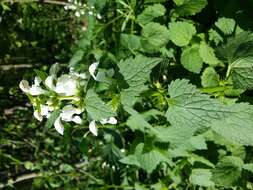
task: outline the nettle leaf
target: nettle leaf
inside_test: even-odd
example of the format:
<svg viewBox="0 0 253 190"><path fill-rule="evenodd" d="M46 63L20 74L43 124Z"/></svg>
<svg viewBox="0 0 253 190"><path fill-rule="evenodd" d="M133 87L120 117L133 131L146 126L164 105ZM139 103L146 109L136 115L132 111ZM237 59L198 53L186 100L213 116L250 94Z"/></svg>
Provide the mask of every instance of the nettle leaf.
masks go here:
<svg viewBox="0 0 253 190"><path fill-rule="evenodd" d="M200 90L197 90L195 86L189 84L189 81L184 79L182 80L177 79L177 80L171 82L168 88L168 92L170 96L169 107L166 113L167 120L173 125L177 127L190 127L198 129L204 127L210 126L211 123L216 120L224 117L230 111L220 104L219 100L211 99L209 95L201 94Z"/></svg>
<svg viewBox="0 0 253 190"><path fill-rule="evenodd" d="M174 44L178 46L185 46L189 44L193 36L194 35L196 34L196 30L194 25L187 22L183 22L179 21L177 22L175 22L169 23L169 37Z"/></svg>
<svg viewBox="0 0 253 190"><path fill-rule="evenodd" d="M216 166L212 171L212 179L215 183L215 184L220 186L229 187L231 186L240 178L242 170L243 165L243 161L240 158L232 156L226 156L221 159Z"/></svg>
<svg viewBox="0 0 253 190"><path fill-rule="evenodd" d="M121 101L123 105L126 105L133 106L136 101L136 99L139 95L142 92L147 89L145 85L145 83L149 78L150 74L152 70L157 64L161 62L161 58L149 58L142 55L138 55L134 58L129 58L123 61L121 61L118 65L120 72L123 76L129 87L128 89L124 89L121 93Z"/></svg>
<svg viewBox="0 0 253 190"><path fill-rule="evenodd" d="M243 169L248 171L252 173L253 173L253 163L247 163L249 164L244 164L243 167Z"/></svg>
<svg viewBox="0 0 253 190"><path fill-rule="evenodd" d="M214 49L206 43L202 41L200 44L200 48L199 51L200 55L204 62L212 66L216 66L220 61L217 58L214 52Z"/></svg>
<svg viewBox="0 0 253 190"><path fill-rule="evenodd" d="M150 22L144 26L142 32L141 38L141 42L142 46L145 51L151 53L160 51L159 50L159 49L167 44L169 40L169 33L167 28L159 23Z"/></svg>
<svg viewBox="0 0 253 190"><path fill-rule="evenodd" d="M135 150L135 153L124 158L120 160L122 163L130 165L134 165L141 168L147 172L148 173L152 173L153 169L154 171L158 165L162 162L166 162L170 164L171 162L171 161L167 156L162 153L157 149L153 148L153 149L148 151L144 150L144 145L145 144L142 143L138 144Z"/></svg>
<svg viewBox="0 0 253 190"><path fill-rule="evenodd" d="M215 22L215 26L219 28L225 35L229 35L233 33L235 29L236 23L234 19L228 18L222 17L224 18L219 18L217 22Z"/></svg>
<svg viewBox="0 0 253 190"><path fill-rule="evenodd" d="M208 169L193 169L190 176L190 181L192 184L206 187L211 187L215 185L213 181L211 180L212 174L210 170Z"/></svg>
<svg viewBox="0 0 253 190"><path fill-rule="evenodd" d="M137 21L138 23L142 25L145 25L152 21L153 19L164 15L166 11L165 7L163 5L159 4L155 4L150 6L149 6L146 8L144 10L139 16L138 14Z"/></svg>
<svg viewBox="0 0 253 190"><path fill-rule="evenodd" d="M50 114L50 116L47 120L45 126L47 128L51 128L54 124L54 123L59 116L60 116L61 111L62 110L58 109L54 111Z"/></svg>
<svg viewBox="0 0 253 190"><path fill-rule="evenodd" d="M248 89L252 90L253 88L253 54L252 56L238 59L231 64L230 65L230 77L231 75L233 82L233 86L234 84L235 88Z"/></svg>
<svg viewBox="0 0 253 190"><path fill-rule="evenodd" d="M200 73L201 69L202 69L203 63L201 56L200 58L199 49L199 45L194 45L192 46L187 48L183 50L180 60L183 67L192 72L196 73Z"/></svg>
<svg viewBox="0 0 253 190"><path fill-rule="evenodd" d="M141 49L141 46L140 37L132 34L121 34L120 41L122 46L130 50L131 51L137 51Z"/></svg>
<svg viewBox="0 0 253 190"><path fill-rule="evenodd" d="M219 121L215 121L212 125L212 129L217 133L222 136L234 142L244 145L249 145L253 146L253 110L252 106L245 103L239 103L241 104L236 104L231 106L234 111L238 113L236 114L234 113L230 116Z"/></svg>
<svg viewBox="0 0 253 190"><path fill-rule="evenodd" d="M203 72L201 76L201 83L203 87L214 87L219 85L220 76L219 78L219 76L213 67L207 67Z"/></svg>
<svg viewBox="0 0 253 190"><path fill-rule="evenodd" d="M195 14L200 12L207 4L208 3L207 0L184 0L183 4L178 7L175 9L178 14L182 16L195 15ZM179 2L180 4L183 3L178 0L175 2Z"/></svg>
<svg viewBox="0 0 253 190"><path fill-rule="evenodd" d="M178 6L179 6L185 3L186 0L173 0L174 3Z"/></svg>
<svg viewBox="0 0 253 190"><path fill-rule="evenodd" d="M116 116L116 113L113 111L111 109L108 105L106 105L92 89L89 89L87 92L85 100L85 107L89 115L90 115L92 119L99 121L99 120L106 119L113 116Z"/></svg>

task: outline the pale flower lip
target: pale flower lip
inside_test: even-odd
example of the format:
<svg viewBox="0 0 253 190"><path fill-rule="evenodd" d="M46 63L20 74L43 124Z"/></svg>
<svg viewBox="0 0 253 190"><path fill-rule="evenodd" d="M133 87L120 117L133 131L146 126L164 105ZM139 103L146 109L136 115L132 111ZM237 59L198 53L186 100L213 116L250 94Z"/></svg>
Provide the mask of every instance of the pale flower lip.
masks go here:
<svg viewBox="0 0 253 190"><path fill-rule="evenodd" d="M74 77L70 75L65 74L59 77L57 82L56 85L55 90L58 94L62 94L66 96L72 96L77 94L78 90L77 85L78 87L78 82L75 77Z"/></svg>
<svg viewBox="0 0 253 190"><path fill-rule="evenodd" d="M99 64L99 62L95 62L90 65L88 71L89 69L89 72L94 79L95 80L97 80L97 76L95 76L95 73Z"/></svg>
<svg viewBox="0 0 253 190"><path fill-rule="evenodd" d="M89 124L89 129L92 134L96 136L98 135L98 130L96 125L96 121L94 120L92 120ZM117 119L115 117L111 117L109 118L100 120L100 123L103 124L115 124L113 125L117 124Z"/></svg>
<svg viewBox="0 0 253 190"><path fill-rule="evenodd" d="M40 95L46 93L46 91L44 90L39 86L40 82L39 78L36 77L35 80L35 84L33 84L30 88L28 81L24 80L22 80L19 84L20 89L24 92L34 96Z"/></svg>
<svg viewBox="0 0 253 190"><path fill-rule="evenodd" d="M64 127L61 121L61 118L59 117L55 120L54 125L54 126L56 130L59 134L63 135L64 131Z"/></svg>

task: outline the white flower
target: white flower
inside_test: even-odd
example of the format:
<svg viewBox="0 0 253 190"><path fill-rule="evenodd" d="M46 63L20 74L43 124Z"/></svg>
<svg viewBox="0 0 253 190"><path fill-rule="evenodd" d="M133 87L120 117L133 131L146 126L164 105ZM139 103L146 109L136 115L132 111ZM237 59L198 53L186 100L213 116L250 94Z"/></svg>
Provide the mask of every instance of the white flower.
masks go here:
<svg viewBox="0 0 253 190"><path fill-rule="evenodd" d="M58 94L61 94L67 96L72 96L77 94L78 92L78 82L76 78L77 77L75 77L71 75L63 74L65 75L60 76L57 81L56 85L55 90Z"/></svg>
<svg viewBox="0 0 253 190"><path fill-rule="evenodd" d="M99 62L95 62L90 65L88 71L89 69L89 72L94 79L95 80L97 80L97 76L95 76L95 73L99 64Z"/></svg>
<svg viewBox="0 0 253 190"><path fill-rule="evenodd" d="M36 119L40 121L44 120L43 119L43 116L46 116L44 117L49 118L50 114L50 111L53 111L49 106L45 105L40 105L40 110L41 111L35 110L33 114Z"/></svg>
<svg viewBox="0 0 253 190"><path fill-rule="evenodd" d="M98 20L102 19L101 13L100 15L99 13L95 16L97 16L97 19L100 19Z"/></svg>
<svg viewBox="0 0 253 190"><path fill-rule="evenodd" d="M72 121L78 124L81 124L82 122L82 118L81 120L80 116L74 114L79 114L83 111L80 109L76 108L71 105L66 105L68 106L63 107L62 111L58 118L55 121L54 126L58 133L59 132L62 136L64 132L64 124L63 126L62 121L70 122Z"/></svg>
<svg viewBox="0 0 253 190"><path fill-rule="evenodd" d="M28 81L24 80L21 81L19 85L19 86L22 91L31 95L34 96L40 95L46 93L46 90L44 90L39 86L41 82L41 79L39 77L35 77L34 82L34 83L30 88Z"/></svg>
<svg viewBox="0 0 253 190"><path fill-rule="evenodd" d="M77 11L76 13L75 11L75 16L78 17L82 16L81 15L79 11Z"/></svg>
<svg viewBox="0 0 253 190"><path fill-rule="evenodd" d="M54 79L54 77L52 76L48 76L45 81L45 85L50 89L53 90L55 90L55 86L53 81Z"/></svg>
<svg viewBox="0 0 253 190"><path fill-rule="evenodd" d="M97 131L96 121L94 120L92 120L89 125L89 129L92 134L96 136L98 135L98 129ZM112 117L111 117L107 119L104 119L100 120L100 123L103 124L115 124L113 125L117 124L117 122L116 118Z"/></svg>

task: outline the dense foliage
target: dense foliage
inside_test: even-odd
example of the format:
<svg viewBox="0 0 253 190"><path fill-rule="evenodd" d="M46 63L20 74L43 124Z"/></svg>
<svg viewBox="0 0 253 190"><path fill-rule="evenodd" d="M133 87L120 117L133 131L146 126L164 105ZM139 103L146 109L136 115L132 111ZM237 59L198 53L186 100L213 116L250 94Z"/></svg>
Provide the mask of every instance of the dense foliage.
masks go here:
<svg viewBox="0 0 253 190"><path fill-rule="evenodd" d="M33 183L28 186L34 189L132 189L140 190L151 189L157 190L170 189L253 189L253 162L252 158L253 148L253 108L252 101L253 79L253 39L251 13L253 1L224 0L89 0L84 2L78 1L69 1L62 5L51 5L43 6L37 3L8 6L2 3L2 20L0 24L7 27L1 35L1 39L6 45L0 47L2 56L1 63L8 63L16 54L23 55L26 48L29 58L42 63L34 72L20 77L19 87L27 96L34 110L23 108L17 113L12 113L13 121L8 120L5 115L2 119L4 124L1 133L0 167L4 186L16 184L15 178L16 174L25 173L29 170L33 172ZM29 31L33 34L26 40L18 40ZM20 14L30 22L17 21ZM33 58L34 51L30 47L38 49L38 55ZM45 47L45 55L39 47ZM40 122L31 119L32 114ZM29 17L40 13L46 15ZM48 14L53 14L55 19L51 19ZM12 20L7 16L13 12ZM12 93L17 94L17 88Z"/></svg>

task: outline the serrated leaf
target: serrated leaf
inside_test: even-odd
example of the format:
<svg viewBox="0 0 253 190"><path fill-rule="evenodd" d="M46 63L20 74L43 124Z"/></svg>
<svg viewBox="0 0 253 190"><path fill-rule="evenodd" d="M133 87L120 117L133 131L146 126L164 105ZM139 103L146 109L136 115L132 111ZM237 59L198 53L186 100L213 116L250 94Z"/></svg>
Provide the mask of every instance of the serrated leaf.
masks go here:
<svg viewBox="0 0 253 190"><path fill-rule="evenodd" d="M194 35L196 34L196 30L193 24L187 23L189 22L185 22L177 21L179 22L175 22L169 23L169 37L174 44L181 47L181 46L185 46L188 45L191 40L193 36Z"/></svg>
<svg viewBox="0 0 253 190"><path fill-rule="evenodd" d="M145 83L148 79L153 67L154 67L159 63L160 63L161 59L157 58L149 58L142 55L138 55L134 58L129 58L125 60L120 62L118 65L120 72L129 86L129 88L125 89L121 92L121 102L124 106L125 105L133 106L136 101L136 100L140 93L147 89L145 85Z"/></svg>
<svg viewBox="0 0 253 190"><path fill-rule="evenodd" d="M113 111L111 109L108 105L106 105L92 89L89 89L86 95L85 102L85 107L88 113L91 117L93 119L97 121L99 121L103 119L106 119L113 116L116 116L116 113Z"/></svg>
<svg viewBox="0 0 253 190"><path fill-rule="evenodd" d="M134 51L142 49L141 48L141 46L140 37L132 34L121 34L120 41L122 46L130 50L130 51Z"/></svg>
<svg viewBox="0 0 253 190"><path fill-rule="evenodd" d="M147 172L148 173L152 173L153 170L156 169L156 168L160 162L171 162L168 158L159 151L157 149L153 149L148 151L144 151L144 145L145 144L141 143L139 144L138 144L133 155L130 155L120 160L122 163L130 165L135 165L141 168Z"/></svg>
<svg viewBox="0 0 253 190"><path fill-rule="evenodd" d="M173 0L174 3L178 6L179 6L185 3L186 0Z"/></svg>
<svg viewBox="0 0 253 190"><path fill-rule="evenodd" d="M242 104L236 104L232 106L237 107L233 110L237 109L237 112L236 117L233 115L222 120L214 122L212 125L212 128L215 132L233 142L235 142L244 145L249 145L253 146L253 110L251 105L240 103Z"/></svg>
<svg viewBox="0 0 253 190"><path fill-rule="evenodd" d="M243 89L249 89L249 90L253 89L253 56L249 56L251 57L240 58L233 62L230 66L230 75L232 78L234 87L236 88Z"/></svg>
<svg viewBox="0 0 253 190"><path fill-rule="evenodd" d="M183 67L192 72L196 73L200 73L201 69L202 69L203 63L202 59L199 54L199 47L198 45L194 45L192 46L187 48L183 50L180 60Z"/></svg>
<svg viewBox="0 0 253 190"><path fill-rule="evenodd" d="M138 23L142 25L145 25L152 21L153 19L164 15L166 11L165 7L163 5L159 4L155 4L150 6L149 6L146 8L144 10L139 16L138 14L137 21Z"/></svg>
<svg viewBox="0 0 253 190"><path fill-rule="evenodd" d="M235 29L236 23L234 19L228 18L222 17L224 18L219 18L217 22L215 22L215 26L219 28L225 35L229 35L233 33Z"/></svg>
<svg viewBox="0 0 253 190"><path fill-rule="evenodd" d="M209 41L215 41L213 42L217 45L221 42L223 42L223 38L216 30L212 29L211 28L208 32Z"/></svg>
<svg viewBox="0 0 253 190"><path fill-rule="evenodd" d="M214 183L211 179L212 174L210 170L208 169L193 169L190 176L190 181L192 184L206 187L210 187L215 185Z"/></svg>
<svg viewBox="0 0 253 190"><path fill-rule="evenodd" d="M247 163L249 164L244 164L243 166L243 170L244 169L252 173L253 173L253 163Z"/></svg>
<svg viewBox="0 0 253 190"><path fill-rule="evenodd" d="M174 126L179 127L191 127L197 129L205 127L210 126L211 122L224 117L225 113L229 113L230 111L222 106L221 103L214 99L211 99L210 96L200 93L200 91L196 89L196 87L188 83L189 81L184 79L182 80L177 79L170 84L168 88L168 92L170 96L169 107L166 113L167 120Z"/></svg>
<svg viewBox="0 0 253 190"><path fill-rule="evenodd" d="M213 66L217 65L220 61L217 58L214 52L214 49L210 46L204 42L203 41L200 43L200 47L199 52L201 57L204 62L212 66Z"/></svg>
<svg viewBox="0 0 253 190"><path fill-rule="evenodd" d="M214 87L219 85L219 75L218 75L213 67L207 67L203 72L201 76L201 83L203 87Z"/></svg>
<svg viewBox="0 0 253 190"><path fill-rule="evenodd" d="M240 158L232 156L226 156L221 159L216 166L212 171L212 179L215 183L216 184L220 186L229 187L231 186L240 178L242 170L243 165L243 161Z"/></svg>
<svg viewBox="0 0 253 190"><path fill-rule="evenodd" d="M141 38L141 42L143 49L147 52L151 53L159 51L159 49L167 44L169 40L169 34L168 29L164 26L158 23L150 22L143 27Z"/></svg>
<svg viewBox="0 0 253 190"><path fill-rule="evenodd" d="M182 16L195 15L195 14L200 12L207 4L208 3L207 0L185 0L183 4L175 9L178 14Z"/></svg>

